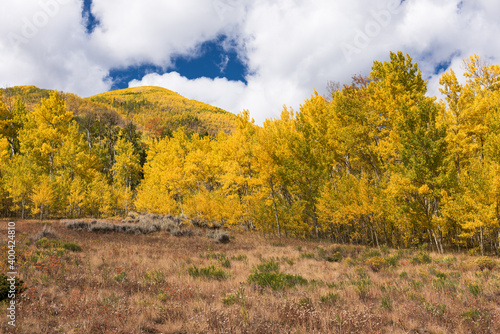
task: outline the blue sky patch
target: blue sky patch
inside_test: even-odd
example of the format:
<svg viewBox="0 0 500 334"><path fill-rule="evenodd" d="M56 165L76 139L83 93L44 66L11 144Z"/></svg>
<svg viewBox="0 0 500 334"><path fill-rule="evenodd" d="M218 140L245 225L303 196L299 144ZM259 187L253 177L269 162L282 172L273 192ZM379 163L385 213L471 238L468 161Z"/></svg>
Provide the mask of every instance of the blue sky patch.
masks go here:
<svg viewBox="0 0 500 334"><path fill-rule="evenodd" d="M145 64L132 66L125 68L115 68L110 70L109 75L113 82L111 90L128 88L128 83L134 79L140 80L146 75L152 73L156 73L160 75L173 71L177 72L181 75L191 80L196 78L205 77L213 79L218 77L227 79L233 81L241 81L247 83L246 79L247 69L239 57L235 48L231 46L227 47L228 41L226 36L220 36L213 40L202 43L197 50L196 56L176 55L171 60L173 66L167 70L154 64Z"/></svg>
<svg viewBox="0 0 500 334"><path fill-rule="evenodd" d="M100 22L96 19L92 13L91 8L92 4L92 0L84 0L83 3L82 13L82 17L84 20L87 33L87 34L91 34L94 30L99 24Z"/></svg>

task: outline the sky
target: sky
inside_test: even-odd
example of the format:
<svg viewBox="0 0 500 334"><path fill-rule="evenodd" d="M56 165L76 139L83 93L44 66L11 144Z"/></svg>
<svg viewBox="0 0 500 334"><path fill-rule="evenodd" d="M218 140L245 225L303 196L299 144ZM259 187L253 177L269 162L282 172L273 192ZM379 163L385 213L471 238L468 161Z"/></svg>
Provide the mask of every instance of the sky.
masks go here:
<svg viewBox="0 0 500 334"><path fill-rule="evenodd" d="M348 85L353 75L368 75L374 60L387 61L390 51L402 51L409 54L422 70L423 75L428 81L428 94L433 96L439 93L439 77L451 67L459 74L462 70L462 60L474 54L493 64L500 64L500 19L500 1L483 0L217 0L0 0L0 88L28 85L74 93L84 97L115 89L148 85L165 87L191 99L202 101L235 113L248 109L258 125L268 118L279 118L284 106L298 110L301 104L317 90L321 94L327 94L327 82L333 81Z"/></svg>

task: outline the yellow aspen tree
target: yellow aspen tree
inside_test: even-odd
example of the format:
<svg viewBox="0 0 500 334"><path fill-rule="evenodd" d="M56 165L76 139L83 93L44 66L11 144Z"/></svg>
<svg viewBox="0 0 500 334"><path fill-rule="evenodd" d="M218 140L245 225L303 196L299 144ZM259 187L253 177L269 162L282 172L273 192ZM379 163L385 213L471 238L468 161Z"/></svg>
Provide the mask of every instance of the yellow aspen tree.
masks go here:
<svg viewBox="0 0 500 334"><path fill-rule="evenodd" d="M34 185L33 189L33 193L31 195L31 200L33 206L31 211L34 214L40 213L40 220L43 220L44 214L53 203L54 198L53 187L52 183L49 177L43 176L38 183Z"/></svg>

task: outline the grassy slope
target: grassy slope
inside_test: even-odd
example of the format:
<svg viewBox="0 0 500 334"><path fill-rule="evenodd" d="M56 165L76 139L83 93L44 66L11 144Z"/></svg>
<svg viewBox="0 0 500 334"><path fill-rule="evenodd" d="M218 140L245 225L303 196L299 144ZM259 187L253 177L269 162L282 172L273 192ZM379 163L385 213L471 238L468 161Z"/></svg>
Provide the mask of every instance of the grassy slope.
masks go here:
<svg viewBox="0 0 500 334"><path fill-rule="evenodd" d="M43 227L40 223L24 221L16 224L17 247L16 251L20 274L28 288L19 298L17 306L17 333L28 333L252 333L500 333L500 268L481 271L470 256L461 254L440 255L414 250L401 251L382 249L382 256L394 263L375 272L366 260L377 254L378 250L350 245L343 246L290 239L265 238L259 233L231 232L234 237L229 244L217 244L205 236L206 231L197 230L201 235L190 237L175 237L165 232L137 236L117 233L99 234L69 230L55 220L50 225L59 240L75 242L83 247L81 252L44 249L28 242L30 236L36 235ZM248 281L257 266L268 263L284 274L303 276L309 283L276 290ZM190 276L191 268L208 268L212 265L230 274L229 278L217 280L209 273L207 278ZM7 225L4 220L0 225L0 242L5 246L7 238ZM6 307L0 306L0 316L5 318ZM7 326L4 320L0 328L6 332Z"/></svg>

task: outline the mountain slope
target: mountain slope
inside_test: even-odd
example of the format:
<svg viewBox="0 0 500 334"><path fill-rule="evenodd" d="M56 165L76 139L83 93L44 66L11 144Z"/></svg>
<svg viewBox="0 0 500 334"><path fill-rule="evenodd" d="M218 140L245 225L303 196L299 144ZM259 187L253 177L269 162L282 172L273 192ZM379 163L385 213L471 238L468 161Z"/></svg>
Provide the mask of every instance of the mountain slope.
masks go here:
<svg viewBox="0 0 500 334"><path fill-rule="evenodd" d="M219 108L197 101L188 99L170 90L159 87L138 87L112 91L85 98L80 97L71 93L61 93L66 101L68 110L72 111L79 123L97 119L104 119L112 124L123 127L128 123L132 122L142 131L151 136L158 137L168 135L181 126L185 128L188 133L197 132L202 135L206 134L215 135L221 131L231 133L235 127L236 121L236 116ZM49 97L51 90L41 89L34 86L17 86L0 90L2 97L7 104L13 105L16 99L20 96L24 101L28 110L32 110L39 104L42 99Z"/></svg>
<svg viewBox="0 0 500 334"><path fill-rule="evenodd" d="M103 104L116 110L122 117L129 119L148 132L154 135L159 135L163 132L167 132L172 131L181 126L185 126L186 130L206 134L216 135L220 131L231 133L235 126L236 116L219 108L197 101L188 99L174 92L164 88L147 86L148 87L139 87L116 90L96 95L85 99L99 104Z"/></svg>

